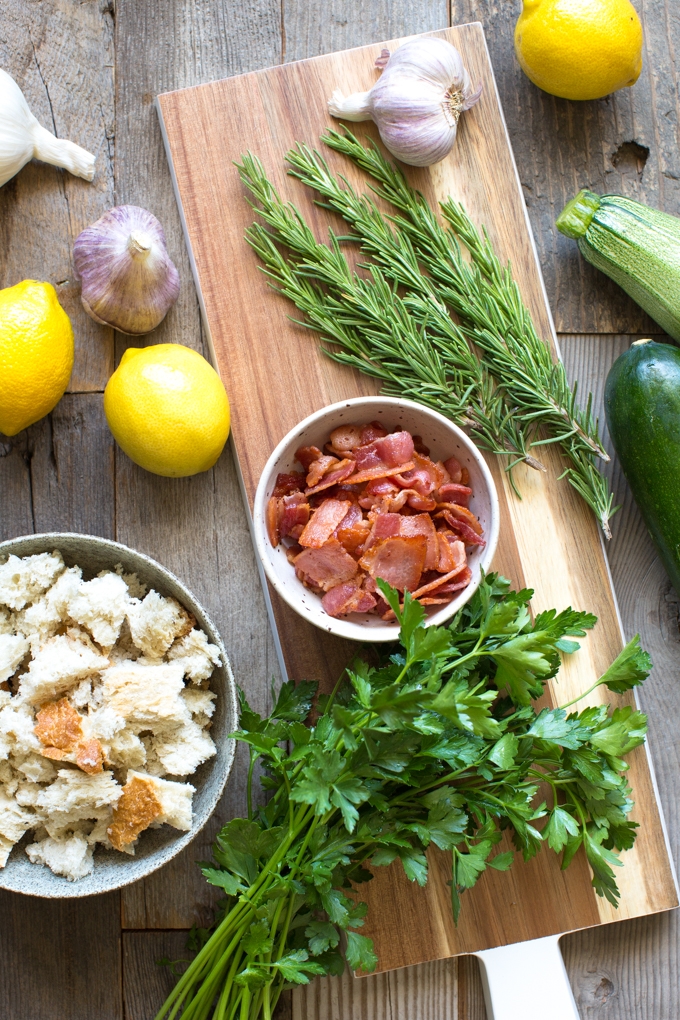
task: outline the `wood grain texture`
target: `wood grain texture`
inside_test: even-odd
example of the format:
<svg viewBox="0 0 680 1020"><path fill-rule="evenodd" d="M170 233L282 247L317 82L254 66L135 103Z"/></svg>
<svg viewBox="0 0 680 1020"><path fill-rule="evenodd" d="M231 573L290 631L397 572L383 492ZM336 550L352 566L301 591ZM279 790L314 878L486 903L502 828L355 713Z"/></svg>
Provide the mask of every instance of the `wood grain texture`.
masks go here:
<svg viewBox="0 0 680 1020"><path fill-rule="evenodd" d="M180 298L159 328L146 338L118 338L117 355L127 346L177 341L205 353L197 299L152 100L159 91L194 84L280 60L280 8L270 0L255 2L144 3L122 0L116 7L116 61L126 85L117 92L116 201L136 203L152 210L164 225L169 250L181 277ZM210 611L224 639L237 680L261 709L267 707L271 680L279 671L229 448L213 470L194 478L175 481L154 477L136 467L117 449L116 458L117 539L152 554L181 576ZM195 862L210 856L210 843L218 826L243 809L245 768L239 753L225 796L209 824L192 844L163 871L123 891L123 923L125 927L188 927L195 922L206 924L218 893L205 883Z"/></svg>
<svg viewBox="0 0 680 1020"><path fill-rule="evenodd" d="M9 1020L93 1020L122 1020L119 896L115 893L81 899L48 900L17 895L3 890L0 894L0 953L2 957L3 978L0 982L0 1016Z"/></svg>
<svg viewBox="0 0 680 1020"><path fill-rule="evenodd" d="M59 137L70 139L97 156L95 178L91 184L62 170L33 161L0 190L0 287L9 286L28 278L52 283L73 325L75 337L75 364L69 387L70 391L101 390L113 368L113 331L99 326L84 313L72 263L72 243L83 228L98 219L113 203L114 79L112 4L107 0L76 4L69 0L48 0L39 4L6 0L0 3L0 65L15 78L39 122Z"/></svg>
<svg viewBox="0 0 680 1020"><path fill-rule="evenodd" d="M282 195L301 205L318 236L325 236L328 214L311 205L300 186L285 176L284 151L297 139L313 142L327 124L325 101L336 85L346 93L366 88L373 78L372 61L383 44L317 58L158 97L213 351L228 390L234 413L234 443L250 501L271 448L302 417L335 400L364 393L373 383L321 357L307 333L290 322L287 302L269 292L243 242L243 231L252 218L232 163L245 149L255 149ZM637 794L636 816L642 823L642 835L620 875L622 901L616 913L593 895L584 856L564 873L553 855L543 854L506 874L487 872L466 899L459 926L453 927L447 886L451 867L445 854L431 854L430 882L424 891L413 887L398 867L383 871L360 893L370 906L365 932L375 939L381 971L674 906L676 898L643 750L631 758L631 782ZM494 565L518 584L531 583L536 609L569 604L595 612L601 622L560 674L558 699L570 700L602 673L621 647L621 636L606 563L593 517L568 484L556 481L562 464L554 448L544 448L549 474L517 469L523 499L520 503L494 464L507 526ZM550 337L552 326L545 299L480 27L472 25L449 30L445 35L461 49L473 79L484 81L484 99L463 119L454 157L426 171L409 171L410 180L434 203L449 194L463 202L474 220L485 223L500 258L512 258L514 272L540 331ZM320 632L303 623L278 630L289 672L295 677L301 645L316 655ZM334 153L328 161L363 187L362 177ZM327 680L324 657L317 655L315 675ZM222 141L211 156L211 138ZM231 269L231 288L222 284Z"/></svg>
<svg viewBox="0 0 680 1020"><path fill-rule="evenodd" d="M643 72L636 85L593 102L573 102L552 97L536 88L522 73L514 52L513 32L522 5L504 0L451 0L452 23L479 20L486 26L491 56L558 332L575 333L624 333L654 329L646 315L614 284L582 259L574 242L562 236L554 227L555 219L567 201L584 186L600 193L620 193L678 215L680 211L680 184L678 102L675 71L662 70L677 67L680 44L680 19L676 0L632 0L643 21L645 36ZM650 150L643 169L626 143L634 142Z"/></svg>

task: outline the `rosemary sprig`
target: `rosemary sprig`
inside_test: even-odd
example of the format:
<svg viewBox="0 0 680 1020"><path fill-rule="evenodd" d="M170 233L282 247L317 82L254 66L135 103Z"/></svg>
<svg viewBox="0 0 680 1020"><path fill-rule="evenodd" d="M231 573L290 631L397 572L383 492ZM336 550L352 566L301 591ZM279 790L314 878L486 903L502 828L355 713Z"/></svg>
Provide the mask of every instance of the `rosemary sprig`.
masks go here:
<svg viewBox="0 0 680 1020"><path fill-rule="evenodd" d="M434 408L458 424L473 430L480 446L507 458L507 471L522 460L535 469L546 469L528 450L528 429L519 426L516 410L471 347L461 328L453 320L422 274L413 253L410 267L414 282L422 276L419 292L404 302L378 266L369 267L369 279L361 277L350 266L332 233L329 245L319 244L297 209L279 198L258 159L248 152L239 166L239 174L258 204L254 206L270 229L255 224L245 233L248 241L262 260L274 285L306 315L303 324L320 332L323 340L335 346L323 348L330 357L381 380L385 393L409 397ZM288 253L284 258L278 246L285 246Z"/></svg>
<svg viewBox="0 0 680 1020"><path fill-rule="evenodd" d="M363 251L375 259L389 278L411 290L418 284L412 271L411 252L426 269L438 297L460 317L464 333L484 352L486 364L516 406L522 424L539 423L548 436L531 444L559 443L570 462L564 474L594 511L607 538L611 537L609 521L616 511L608 484L596 467L595 458L610 459L600 440L597 420L593 418L591 393L584 411L577 404L577 384L570 388L562 361L554 361L549 346L539 337L508 266L501 265L485 233L481 236L462 206L448 198L440 207L448 228L441 225L424 197L409 185L401 171L387 160L375 145L366 148L346 127L343 134L329 130L323 138L329 147L344 154L375 180L374 193L397 208L401 215L389 217L394 229L389 230L381 213L366 196L357 196L344 177L341 186L319 154L300 144L288 154L292 174L323 196L325 206L333 209L352 225ZM470 263L462 256L461 243L472 257ZM418 308L407 302L416 314Z"/></svg>

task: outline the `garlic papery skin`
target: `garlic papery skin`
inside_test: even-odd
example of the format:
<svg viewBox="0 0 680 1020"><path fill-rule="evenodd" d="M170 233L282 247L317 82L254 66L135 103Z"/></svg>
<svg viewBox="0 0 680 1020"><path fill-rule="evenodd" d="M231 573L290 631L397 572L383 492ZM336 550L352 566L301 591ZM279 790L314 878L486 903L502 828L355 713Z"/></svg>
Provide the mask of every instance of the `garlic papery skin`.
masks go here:
<svg viewBox="0 0 680 1020"><path fill-rule="evenodd" d="M150 332L161 322L178 297L180 285L179 275L167 252L164 231L156 217L146 209L125 204L109 210L96 222L81 232L74 244L74 267L82 285L81 300L86 312L96 321L130 335L138 335Z"/></svg>
<svg viewBox="0 0 680 1020"><path fill-rule="evenodd" d="M8 73L0 68L0 186L4 185L32 158L66 169L71 173L89 181L94 178L95 156L70 141L59 139L42 127L31 112L20 88Z"/></svg>
<svg viewBox="0 0 680 1020"><path fill-rule="evenodd" d="M474 90L458 50L445 40L431 37L421 37L405 43L392 54L383 50L375 65L383 69L381 76L369 92L357 93L346 97L337 89L329 101L329 112L333 117L353 121L373 120L387 149L398 159L409 165L424 167L441 161L451 150L455 141L460 113L469 109L479 100L482 90L481 84Z"/></svg>

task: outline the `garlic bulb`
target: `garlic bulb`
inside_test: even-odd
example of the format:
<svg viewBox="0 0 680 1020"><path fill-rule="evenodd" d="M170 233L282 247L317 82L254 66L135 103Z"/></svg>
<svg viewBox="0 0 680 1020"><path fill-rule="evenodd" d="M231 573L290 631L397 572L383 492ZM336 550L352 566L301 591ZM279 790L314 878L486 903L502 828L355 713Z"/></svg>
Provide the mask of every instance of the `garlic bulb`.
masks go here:
<svg viewBox="0 0 680 1020"><path fill-rule="evenodd" d="M95 156L70 141L59 139L40 125L32 113L20 88L7 72L0 68L0 186L4 185L32 158L69 170L73 174L91 182L94 176Z"/></svg>
<svg viewBox="0 0 680 1020"><path fill-rule="evenodd" d="M336 90L327 104L332 117L353 121L373 120L387 149L402 162L415 166L428 166L440 161L449 153L455 141L459 116L479 100L482 90L481 84L473 91L468 73L463 64L460 53L447 41L432 37L421 37L405 43L392 54L385 48L375 65L383 70L380 78L370 91L344 97L340 90Z"/></svg>
<svg viewBox="0 0 680 1020"><path fill-rule="evenodd" d="M136 206L124 205L109 210L96 222L81 232L74 243L74 266L82 284L81 301L87 313L96 321L125 333L136 335L147 333L157 327L178 297L180 283L178 273L167 252L164 232L160 223L152 213Z"/></svg>

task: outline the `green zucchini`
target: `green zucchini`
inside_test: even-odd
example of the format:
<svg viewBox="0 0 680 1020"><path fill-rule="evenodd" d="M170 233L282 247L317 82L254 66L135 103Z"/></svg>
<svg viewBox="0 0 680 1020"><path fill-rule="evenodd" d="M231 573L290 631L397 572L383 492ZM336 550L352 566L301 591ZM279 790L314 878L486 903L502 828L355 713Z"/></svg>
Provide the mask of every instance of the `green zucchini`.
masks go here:
<svg viewBox="0 0 680 1020"><path fill-rule="evenodd" d="M676 592L680 595L680 349L672 345L641 340L635 342L614 364L607 378L605 390L606 418L613 444L637 504Z"/></svg>
<svg viewBox="0 0 680 1020"><path fill-rule="evenodd" d="M680 219L630 199L616 195L599 196L587 190L583 190L567 204L557 219L556 225L563 234L577 240L579 249L584 258L614 280L676 341L680 341Z"/></svg>

